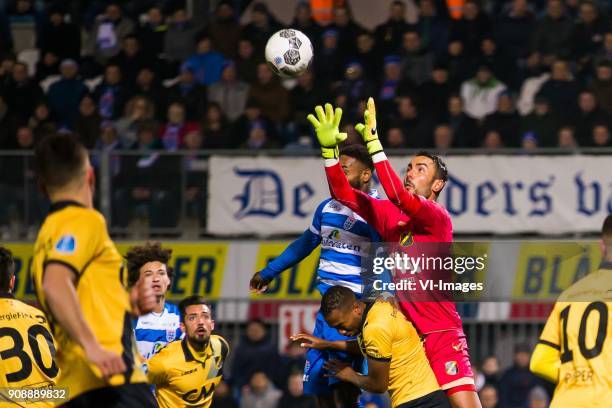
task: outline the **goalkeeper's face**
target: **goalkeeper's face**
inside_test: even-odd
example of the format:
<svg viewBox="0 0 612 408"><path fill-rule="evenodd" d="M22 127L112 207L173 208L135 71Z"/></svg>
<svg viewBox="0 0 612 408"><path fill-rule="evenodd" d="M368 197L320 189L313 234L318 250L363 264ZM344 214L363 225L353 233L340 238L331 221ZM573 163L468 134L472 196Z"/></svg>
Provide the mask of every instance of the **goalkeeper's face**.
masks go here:
<svg viewBox="0 0 612 408"><path fill-rule="evenodd" d="M212 320L212 315L208 306L204 304L200 304L198 305L191 305L186 308L184 322L181 323L181 329L185 332L188 339L192 344L203 345L207 343L214 328L214 320Z"/></svg>
<svg viewBox="0 0 612 408"><path fill-rule="evenodd" d="M428 199L436 197L438 193L442 190L444 183L442 180L436 179L437 167L433 160L431 158L424 156L415 156L409 163L404 180L404 186L407 191L419 195Z"/></svg>
<svg viewBox="0 0 612 408"><path fill-rule="evenodd" d="M372 175L371 171L361 162L355 158L344 155L340 155L340 163L347 179L351 187L362 191L366 191Z"/></svg>

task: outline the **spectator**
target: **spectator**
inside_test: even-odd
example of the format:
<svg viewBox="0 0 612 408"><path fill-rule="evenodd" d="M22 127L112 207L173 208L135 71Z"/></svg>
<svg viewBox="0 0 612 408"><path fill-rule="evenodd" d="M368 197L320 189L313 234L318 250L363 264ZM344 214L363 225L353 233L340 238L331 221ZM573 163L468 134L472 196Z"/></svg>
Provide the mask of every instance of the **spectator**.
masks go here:
<svg viewBox="0 0 612 408"><path fill-rule="evenodd" d="M461 87L461 96L463 100L465 113L469 116L478 120L482 119L487 115L494 112L498 102L499 95L506 91L506 85L501 82L492 74L490 66L486 64L480 64L477 69L475 77L470 80L463 83Z"/></svg>
<svg viewBox="0 0 612 408"><path fill-rule="evenodd" d="M610 27L610 23L605 17L601 15L595 2L591 0L584 0L580 2L579 11L579 19L573 28L570 46L572 50L572 59L577 60L580 66L590 65L591 58L602 45L605 33L609 31Z"/></svg>
<svg viewBox="0 0 612 408"><path fill-rule="evenodd" d="M188 120L195 121L200 119L204 113L207 101L207 91L205 86L197 82L193 73L193 69L184 64L183 65L180 71L179 82L173 86L168 91L170 102L179 102L185 104L187 111L187 116Z"/></svg>
<svg viewBox="0 0 612 408"><path fill-rule="evenodd" d="M525 407L527 404L527 397L530 391L540 383L533 373L530 372L529 365L531 348L525 344L518 344L514 350L514 365L505 371L502 376L499 385L499 394L500 406L511 408Z"/></svg>
<svg viewBox="0 0 612 408"><path fill-rule="evenodd" d="M235 121L232 127L230 141L232 147L237 147L243 145L246 141L253 123L257 121L263 121L266 125L268 136L271 140L276 140L276 136L272 127L272 123L265 117L259 104L255 99L248 99L244 113Z"/></svg>
<svg viewBox="0 0 612 408"><path fill-rule="evenodd" d="M420 148L432 146L432 140L433 124L429 118L419 112L416 105L413 97L403 95L397 98L397 105L398 115L402 128L404 134L409 136L407 141L408 147L415 148Z"/></svg>
<svg viewBox="0 0 612 408"><path fill-rule="evenodd" d="M135 35L130 35L125 37L122 43L122 50L117 56L111 59L111 62L119 66L122 73L123 80L128 84L135 84L139 72L143 67L154 66L155 59L149 59L147 55L141 50L141 46L138 37Z"/></svg>
<svg viewBox="0 0 612 408"><path fill-rule="evenodd" d="M591 83L590 89L596 97L597 100L602 109L606 111L608 115L612 115L612 63L606 60L598 63L596 70L596 79Z"/></svg>
<svg viewBox="0 0 612 408"><path fill-rule="evenodd" d="M612 61L612 32L607 32L604 36L603 45L597 52L594 59L596 64L595 67L602 61Z"/></svg>
<svg viewBox="0 0 612 408"><path fill-rule="evenodd" d="M518 68L516 60L507 55L504 51L500 49L494 39L489 36L485 36L481 45L482 61L490 66L494 76L507 85L513 90L518 90Z"/></svg>
<svg viewBox="0 0 612 408"><path fill-rule="evenodd" d="M168 93L165 87L162 87L158 81L156 71L151 67L145 65L138 73L133 90L134 95L142 96L153 102L155 106L156 118L161 119L166 111L168 100Z"/></svg>
<svg viewBox="0 0 612 408"><path fill-rule="evenodd" d="M492 129L485 132L484 138L483 142L481 146L486 149L498 149L504 147L502 138L499 132Z"/></svg>
<svg viewBox="0 0 612 408"><path fill-rule="evenodd" d="M236 65L231 61L227 61L224 65L221 77L221 80L211 85L208 92L209 100L218 103L221 107L226 117L231 121L237 119L244 111L249 90L249 85L237 79Z"/></svg>
<svg viewBox="0 0 612 408"><path fill-rule="evenodd" d="M194 74L195 78L200 84L208 86L216 82L220 79L225 60L221 54L212 49L212 42L209 36L205 34L198 39L196 46L196 53L187 60L184 65L190 69Z"/></svg>
<svg viewBox="0 0 612 408"><path fill-rule="evenodd" d="M28 77L28 69L24 62L16 62L13 67L10 80L3 89L3 93L7 103L13 113L21 120L26 121L30 117L37 102L43 98L43 93L39 85L34 81Z"/></svg>
<svg viewBox="0 0 612 408"><path fill-rule="evenodd" d="M404 33L402 39L402 49L401 53L402 59L402 77L410 80L418 85L430 79L434 60L433 53L426 48L422 46L419 32L410 30Z"/></svg>
<svg viewBox="0 0 612 408"><path fill-rule="evenodd" d="M439 56L445 53L448 45L449 37L448 21L438 12L436 3L432 0L421 0L418 5L419 7L419 19L417 24L417 28L421 38L422 46L425 48L431 49L434 54Z"/></svg>
<svg viewBox="0 0 612 408"><path fill-rule="evenodd" d="M597 106L597 102L593 93L589 91L582 91L578 98L578 104L579 110L573 124L576 131L576 136L577 140L580 145L588 146L590 143L591 135L596 124L603 123L608 119L607 115Z"/></svg>
<svg viewBox="0 0 612 408"><path fill-rule="evenodd" d="M322 45L319 52L315 49L314 65L317 78L329 84L341 79L344 65L344 60L341 56L338 47L338 32L334 29L326 29L322 35Z"/></svg>
<svg viewBox="0 0 612 408"><path fill-rule="evenodd" d="M367 31L361 31L356 38L356 42L355 61L359 62L363 67L365 76L374 80L378 80L381 75L380 63L378 53L376 49L373 35Z"/></svg>
<svg viewBox="0 0 612 408"><path fill-rule="evenodd" d="M112 3L107 6L104 14L98 16L89 36L87 48L90 55L92 55L97 63L104 65L110 58L119 54L122 41L130 34L134 31L135 25L129 18L123 16L122 8L116 3Z"/></svg>
<svg viewBox="0 0 612 408"><path fill-rule="evenodd" d="M247 323L245 336L241 339L234 354L233 364L231 368L231 376L234 386L240 391L250 380L252 383L252 377L258 372L264 373L265 381L265 385L257 387L258 390L264 392L267 388L268 378L274 378L278 365L279 357L275 347L269 339L264 323L259 320L252 320Z"/></svg>
<svg viewBox="0 0 612 408"><path fill-rule="evenodd" d="M280 25L271 14L266 4L261 2L256 2L252 7L252 21L243 28L243 33L246 37L250 38L253 43L256 53L260 55L263 55L266 42L272 34L281 29Z"/></svg>
<svg viewBox="0 0 612 408"><path fill-rule="evenodd" d="M42 34L38 39L38 47L40 50L40 55L45 55L50 52L59 59L79 59L81 52L81 30L74 24L66 21L65 14L61 7L53 6L49 9L49 18L42 30Z"/></svg>
<svg viewBox="0 0 612 408"><path fill-rule="evenodd" d="M137 141L137 134L140 123L153 120L155 116L155 108L152 101L143 96L134 96L126 105L124 116L117 121L115 128L122 146L127 147L131 147L135 145Z"/></svg>
<svg viewBox="0 0 612 408"><path fill-rule="evenodd" d="M515 110L512 98L508 93L501 93L498 99L496 111L486 116L483 125L484 129L487 130L493 129L498 131L502 138L503 144L508 147L518 147L519 143L518 137L520 129L520 122L519 117Z"/></svg>
<svg viewBox="0 0 612 408"><path fill-rule="evenodd" d="M174 102L168 107L167 116L167 122L160 127L159 136L165 150L171 150L169 151L180 149L183 147L185 135L190 132L199 128L198 123L187 121L184 105L178 102Z"/></svg>
<svg viewBox="0 0 612 408"><path fill-rule="evenodd" d="M548 408L550 399L545 389L540 386L535 386L530 392L528 396L528 408Z"/></svg>
<svg viewBox="0 0 612 408"><path fill-rule="evenodd" d="M184 8L179 8L173 13L173 18L166 33L164 40L164 46L163 51L167 59L177 65L188 58L195 50L195 37L199 29L189 18Z"/></svg>
<svg viewBox="0 0 612 408"><path fill-rule="evenodd" d="M241 147L244 149L254 150L261 149L268 149L272 148L277 147L273 140L268 136L267 126L264 121L255 121L252 122L248 133L248 137L245 143Z"/></svg>
<svg viewBox="0 0 612 408"><path fill-rule="evenodd" d="M244 392L240 404L240 408L276 408L279 400L281 396L281 392L270 382L268 377L263 371L257 371L250 377L249 385Z"/></svg>
<svg viewBox="0 0 612 408"><path fill-rule="evenodd" d="M381 55L397 54L400 48L404 34L410 27L405 18L405 6L404 1L396 0L391 3L389 17L386 22L375 28L375 35L377 47L380 51Z"/></svg>
<svg viewBox="0 0 612 408"><path fill-rule="evenodd" d="M512 62L526 58L530 50L530 43L534 28L534 14L530 11L528 0L512 0L510 10L498 19L493 30L495 42L503 46Z"/></svg>
<svg viewBox="0 0 612 408"><path fill-rule="evenodd" d="M462 41L453 41L449 43L447 53L444 59L448 62L450 82L453 84L460 84L469 78L471 74L470 65L471 61L467 57L464 51L464 47Z"/></svg>
<svg viewBox="0 0 612 408"><path fill-rule="evenodd" d="M574 129L570 126L564 126L559 129L558 134L558 147L565 149L577 149L578 145L574 136Z"/></svg>
<svg viewBox="0 0 612 408"><path fill-rule="evenodd" d="M251 87L249 93L249 98L253 98L259 105L264 115L275 123L279 123L288 117L289 109L289 96L288 92L280 83L277 77L275 77L266 63L260 63L257 68L257 81Z"/></svg>
<svg viewBox="0 0 612 408"><path fill-rule="evenodd" d="M294 372L287 377L287 391L282 396L275 408L317 408L317 402L314 396L310 395L304 395L303 390L302 372Z"/></svg>
<svg viewBox="0 0 612 408"><path fill-rule="evenodd" d="M524 116L530 114L534 108L534 101L543 84L549 80L551 76L549 70L541 65L540 57L538 53L531 53L526 62L527 65L525 70L520 74L526 77L521 86L519 99L517 104L520 114Z"/></svg>
<svg viewBox="0 0 612 408"><path fill-rule="evenodd" d="M538 148L538 140L534 133L532 132L526 132L528 133L524 134L521 140L521 147L524 152L531 152L536 149Z"/></svg>
<svg viewBox="0 0 612 408"><path fill-rule="evenodd" d="M101 152L110 153L111 151L124 149L124 147L119 139L117 130L115 124L111 121L104 121L101 125L101 136L96 143L95 150ZM111 155L110 171L112 176L116 176L120 170L120 157L116 155ZM92 165L97 168L99 168L100 160L100 156L96 155L92 158Z"/></svg>
<svg viewBox="0 0 612 408"><path fill-rule="evenodd" d="M216 386L213 394L211 407L220 408L238 408L239 406L232 397L230 388L225 380L221 380L221 382Z"/></svg>
<svg viewBox="0 0 612 408"><path fill-rule="evenodd" d="M499 362L496 356L490 355L485 357L481 366L481 370L485 377L485 383L490 384L497 388L499 383L500 377L500 371Z"/></svg>
<svg viewBox="0 0 612 408"><path fill-rule="evenodd" d="M146 21L138 28L136 34L144 56L146 61L156 60L162 54L164 46L164 39L168 30L168 25L165 23L163 15L160 8L155 6L148 9Z"/></svg>
<svg viewBox="0 0 612 408"><path fill-rule="evenodd" d="M481 10L479 3L475 0L467 0L464 6L462 19L453 21L451 28L451 42L456 41L460 41L464 47L464 52L467 57L472 59L478 56L480 52L481 43L485 36L491 34L491 21L485 12Z"/></svg>
<svg viewBox="0 0 612 408"><path fill-rule="evenodd" d="M0 92L0 149L11 149L17 147L15 141L15 133L18 123L18 118L11 113L10 108L7 104L4 96Z"/></svg>
<svg viewBox="0 0 612 408"><path fill-rule="evenodd" d="M532 113L526 116L521 119L521 133L529 132L533 132L540 142L540 146L545 147L554 147L557 143L557 131L561 121L550 112L550 105L547 98L538 95L535 100L535 107Z"/></svg>
<svg viewBox="0 0 612 408"><path fill-rule="evenodd" d="M433 132L434 148L437 150L447 150L454 146L453 131L451 127L447 124L440 124L435 127Z"/></svg>
<svg viewBox="0 0 612 408"><path fill-rule="evenodd" d="M608 147L612 146L612 141L610 135L610 130L608 125L604 123L601 123L594 126L592 132L592 140L590 144L594 147Z"/></svg>
<svg viewBox="0 0 612 408"><path fill-rule="evenodd" d="M4 92L7 86L12 80L12 73L14 66L16 62L15 56L11 55L7 55L2 58L0 65L0 90Z"/></svg>
<svg viewBox="0 0 612 408"><path fill-rule="evenodd" d="M491 384L485 384L483 388L479 391L479 395L480 401L482 405L482 408L498 408L498 393L496 388Z"/></svg>
<svg viewBox="0 0 612 408"><path fill-rule="evenodd" d="M353 118L356 120L360 120L363 116L363 110L365 109L365 105L363 105L363 109L358 109L358 103L361 101L365 101L370 95L374 94L374 85L363 74L363 68L358 62L350 62L345 69L344 79L336 91L345 95L346 95L346 100L347 110L345 110L349 118Z"/></svg>
<svg viewBox="0 0 612 408"><path fill-rule="evenodd" d="M465 114L461 97L457 95L451 95L448 100L448 114L444 120L444 121L450 125L453 130L455 145L458 147L475 147L480 146L481 140L480 130L479 129L476 121Z"/></svg>
<svg viewBox="0 0 612 408"><path fill-rule="evenodd" d="M204 148L203 143L202 131L194 129L185 135L185 148L188 154L184 156L184 168L186 172L186 189L184 197L186 202L186 211L190 221L187 225L205 225L205 204L206 198L205 194L207 182L206 159L198 152Z"/></svg>
<svg viewBox="0 0 612 408"><path fill-rule="evenodd" d="M257 76L257 66L261 59L255 54L255 50L252 41L248 38L241 38L238 45L238 57L236 60L236 65L238 76L241 79L250 84L255 83Z"/></svg>
<svg viewBox="0 0 612 408"><path fill-rule="evenodd" d="M336 6L334 9L334 23L329 27L338 33L338 49L340 58L344 61L355 56L356 52L356 45L355 40L360 32L364 31L352 18L349 8L345 5L341 6ZM321 38L320 36L313 38Z"/></svg>
<svg viewBox="0 0 612 408"><path fill-rule="evenodd" d="M68 128L73 129L78 116L80 102L82 98L88 91L87 87L77 78L78 68L76 61L67 59L61 62L60 69L63 78L51 85L48 91L47 97L49 101L50 107L54 114L58 119L60 125Z"/></svg>
<svg viewBox="0 0 612 408"><path fill-rule="evenodd" d="M42 54L42 58L36 63L35 72L35 78L36 82L40 82L44 80L50 76L54 76L59 75L59 67L60 61L57 55L50 51L48 51Z"/></svg>
<svg viewBox="0 0 612 408"><path fill-rule="evenodd" d="M540 54L543 60L550 63L556 58L566 58L570 55L571 49L568 45L572 34L573 25L571 19L565 13L565 8L563 0L548 0L547 5L546 14L536 25L532 41L532 50Z"/></svg>
<svg viewBox="0 0 612 408"><path fill-rule="evenodd" d="M115 64L109 64L105 69L104 81L95 89L94 96L98 104L100 116L104 119L117 119L123 112L125 104L130 96L130 92L122 81L122 73L119 66Z"/></svg>
<svg viewBox="0 0 612 408"><path fill-rule="evenodd" d="M282 386L283 391L286 391L288 387L287 380L289 376L295 373L302 375L306 361L306 349L301 346L299 341L293 341L289 343L284 352L280 357L279 369L277 377L274 382Z"/></svg>
<svg viewBox="0 0 612 408"><path fill-rule="evenodd" d="M385 140L385 147L390 148L406 148L408 145L404 134L401 126L397 125L391 125L387 130Z"/></svg>
<svg viewBox="0 0 612 408"><path fill-rule="evenodd" d="M314 106L321 105L328 100L328 96L323 86L320 82L315 80L314 73L310 68L297 78L297 83L295 87L291 89L289 98L292 111L290 115L290 120L297 125L297 131L300 135L305 134L310 134L311 130L310 124L306 119L307 115L311 112Z"/></svg>
<svg viewBox="0 0 612 408"><path fill-rule="evenodd" d="M552 111L556 116L570 118L577 114L577 104L579 89L570 72L566 61L558 60L553 63L551 77L549 80L542 84L539 94L547 98L551 104Z"/></svg>
<svg viewBox="0 0 612 408"><path fill-rule="evenodd" d="M316 41L313 45L314 49L318 49L318 39L321 39L322 28L312 17L312 11L310 5L307 1L301 1L297 3L295 10L294 18L290 26L304 33L312 41ZM334 18L337 18L336 14Z"/></svg>
<svg viewBox="0 0 612 408"><path fill-rule="evenodd" d="M447 66L442 63L436 63L433 67L431 75L431 79L423 83L418 89L418 95L427 95L427 97L422 99L422 109L430 113L434 118L438 119L443 118L447 111L447 102L451 94L452 93L458 90L449 81L449 74Z"/></svg>
<svg viewBox="0 0 612 408"><path fill-rule="evenodd" d="M223 148L228 147L229 143L228 138L228 127L227 120L219 104L215 102L210 102L208 105L205 117L201 125L205 137L203 144L204 148L208 149Z"/></svg>
<svg viewBox="0 0 612 408"><path fill-rule="evenodd" d="M215 14L215 20L208 28L213 47L215 49L222 54L225 58L232 59L236 58L237 54L238 44L241 34L241 29L236 19L234 7L234 3L227 0L219 2L216 7Z"/></svg>
<svg viewBox="0 0 612 408"><path fill-rule="evenodd" d="M401 77L401 67L400 58L395 55L385 57L384 62L384 76L378 94L378 103L383 117L389 116L390 113L394 110L395 100L398 93L398 89L400 85Z"/></svg>
<svg viewBox="0 0 612 408"><path fill-rule="evenodd" d="M32 115L28 121L28 126L33 132L35 142L39 141L46 135L52 133L57 130L56 122L52 116L50 108L46 102L40 101L36 106Z"/></svg>
<svg viewBox="0 0 612 408"><path fill-rule="evenodd" d="M102 119L98 111L95 100L91 95L85 94L81 99L79 105L79 114L75 126L75 132L86 148L91 149L93 148L100 136L100 130Z"/></svg>

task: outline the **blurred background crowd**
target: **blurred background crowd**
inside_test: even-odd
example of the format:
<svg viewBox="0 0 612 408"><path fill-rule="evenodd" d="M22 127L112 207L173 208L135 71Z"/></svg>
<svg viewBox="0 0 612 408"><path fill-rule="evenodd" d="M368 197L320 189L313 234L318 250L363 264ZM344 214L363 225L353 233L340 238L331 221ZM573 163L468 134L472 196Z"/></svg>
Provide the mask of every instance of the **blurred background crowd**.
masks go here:
<svg viewBox="0 0 612 408"><path fill-rule="evenodd" d="M204 15L189 15L185 2L152 0L60 2L5 0L0 2L0 148L5 149L30 149L39 137L53 130L77 132L88 147L98 149L202 149L263 148L310 149L314 141L304 116L317 104L328 101L344 108L346 128L355 136L349 124L360 120L366 98L373 95L378 103L386 144L390 148L434 147L438 148L561 147L565 148L609 146L612 105L612 40L608 1L568 0L459 1L462 12L454 16L449 1L424 0L409 4L417 8L416 22L407 22L405 2L391 1L388 20L370 31L353 19L349 3L337 0L329 13L313 10L309 2L298 2L290 26L303 31L313 42L315 53L312 69L296 80L281 82L267 67L262 56L267 38L282 27L271 8L262 3L243 1L206 2L211 10ZM245 24L241 15L247 7L250 16Z"/></svg>

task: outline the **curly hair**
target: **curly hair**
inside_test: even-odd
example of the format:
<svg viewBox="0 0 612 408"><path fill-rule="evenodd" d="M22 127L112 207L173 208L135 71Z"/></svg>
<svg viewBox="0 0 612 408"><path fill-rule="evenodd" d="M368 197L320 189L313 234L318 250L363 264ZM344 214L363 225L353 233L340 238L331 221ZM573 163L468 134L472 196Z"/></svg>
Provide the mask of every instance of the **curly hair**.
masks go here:
<svg viewBox="0 0 612 408"><path fill-rule="evenodd" d="M322 298L320 311L326 319L335 310L340 309L344 309L352 305L356 298L352 290L342 286L333 286L326 291Z"/></svg>
<svg viewBox="0 0 612 408"><path fill-rule="evenodd" d="M127 261L128 275L128 282L130 286L134 285L138 280L140 276L140 270L143 265L150 262L159 262L166 265L168 277L172 280L174 275L173 270L168 264L169 261L172 255L172 250L163 248L160 242L156 242L152 243L148 242L145 245L132 247L124 257Z"/></svg>

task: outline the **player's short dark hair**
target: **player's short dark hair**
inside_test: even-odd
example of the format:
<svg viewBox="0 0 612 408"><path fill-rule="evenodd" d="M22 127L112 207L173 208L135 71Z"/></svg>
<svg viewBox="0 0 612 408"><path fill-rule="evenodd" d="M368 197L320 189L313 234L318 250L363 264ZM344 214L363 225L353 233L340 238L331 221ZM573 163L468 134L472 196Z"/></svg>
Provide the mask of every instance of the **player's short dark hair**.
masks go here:
<svg viewBox="0 0 612 408"><path fill-rule="evenodd" d="M84 146L74 134L63 134L53 133L43 138L35 147L35 154L34 163L35 171L40 182L48 189L53 189L62 188L66 186L82 175L87 157L87 151Z"/></svg>
<svg viewBox="0 0 612 408"><path fill-rule="evenodd" d="M361 144L352 144L342 148L340 151L340 155L344 155L355 159L372 171L374 171L374 165L372 159L365 146Z"/></svg>
<svg viewBox="0 0 612 408"><path fill-rule="evenodd" d="M352 305L356 298L353 292L349 289L345 287L341 286L333 286L326 291L322 298L320 311L326 319L334 310L348 307L348 306Z"/></svg>
<svg viewBox="0 0 612 408"><path fill-rule="evenodd" d="M4 247L0 247L0 292L8 292L11 280L14 275L15 269L13 257L11 251Z"/></svg>
<svg viewBox="0 0 612 408"><path fill-rule="evenodd" d="M447 167L443 160L439 156L423 150L418 152L415 156L422 156L427 157L433 161L436 166L436 173L435 178L442 180L445 182L448 180L448 172Z"/></svg>
<svg viewBox="0 0 612 408"><path fill-rule="evenodd" d="M143 265L150 262L159 262L166 265L168 277L172 280L174 275L174 271L168 264L169 261L172 255L172 249L162 247L161 243L157 242L148 242L141 246L135 246L130 249L124 257L127 261L128 275L128 282L130 286L134 285L138 280L140 276L140 270Z"/></svg>
<svg viewBox="0 0 612 408"><path fill-rule="evenodd" d="M192 295L182 300L178 305L180 314L181 321L184 322L187 307L194 305L206 305L212 313L212 309L208 303L205 297L198 295Z"/></svg>

